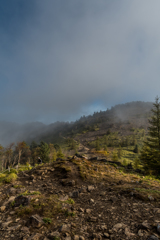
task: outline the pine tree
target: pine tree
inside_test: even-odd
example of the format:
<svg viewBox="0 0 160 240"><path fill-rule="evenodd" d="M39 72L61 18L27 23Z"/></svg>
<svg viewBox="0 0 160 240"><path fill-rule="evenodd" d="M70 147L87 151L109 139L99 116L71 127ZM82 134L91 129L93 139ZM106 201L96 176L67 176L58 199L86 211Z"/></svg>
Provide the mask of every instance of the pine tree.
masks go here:
<svg viewBox="0 0 160 240"><path fill-rule="evenodd" d="M96 146L95 147L96 151L99 151L100 150L100 146L99 139L97 136L96 142Z"/></svg>
<svg viewBox="0 0 160 240"><path fill-rule="evenodd" d="M122 155L122 149L120 145L119 144L118 153L118 158L120 159Z"/></svg>
<svg viewBox="0 0 160 240"><path fill-rule="evenodd" d="M141 153L140 158L144 166L144 169L149 170L151 170L155 172L160 172L160 106L159 97L156 97L155 102L151 111L152 113L152 115L150 119L149 118L149 123L150 125L148 129L148 135L147 139L144 143L143 149L142 149Z"/></svg>
<svg viewBox="0 0 160 240"><path fill-rule="evenodd" d="M50 149L48 144L43 141L41 141L39 146L40 148L40 157L41 157L43 162L49 162L49 157Z"/></svg>
<svg viewBox="0 0 160 240"><path fill-rule="evenodd" d="M138 169L140 164L140 161L138 157L135 157L133 164L133 167L136 169Z"/></svg>
<svg viewBox="0 0 160 240"><path fill-rule="evenodd" d="M138 144L136 144L134 149L133 152L135 153L139 153L139 149Z"/></svg>

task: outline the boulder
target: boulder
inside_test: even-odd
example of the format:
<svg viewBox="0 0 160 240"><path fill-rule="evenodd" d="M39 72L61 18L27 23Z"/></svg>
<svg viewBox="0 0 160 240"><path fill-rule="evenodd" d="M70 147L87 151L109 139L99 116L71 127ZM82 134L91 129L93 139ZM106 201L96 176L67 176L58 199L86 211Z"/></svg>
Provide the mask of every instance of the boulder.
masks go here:
<svg viewBox="0 0 160 240"><path fill-rule="evenodd" d="M37 214L33 215L32 215L29 219L26 224L28 226L37 227L35 228L40 228L44 223L41 217Z"/></svg>
<svg viewBox="0 0 160 240"><path fill-rule="evenodd" d="M15 198L15 202L14 207L19 207L20 205L25 206L29 205L30 203L31 197L20 195L21 196L18 196Z"/></svg>

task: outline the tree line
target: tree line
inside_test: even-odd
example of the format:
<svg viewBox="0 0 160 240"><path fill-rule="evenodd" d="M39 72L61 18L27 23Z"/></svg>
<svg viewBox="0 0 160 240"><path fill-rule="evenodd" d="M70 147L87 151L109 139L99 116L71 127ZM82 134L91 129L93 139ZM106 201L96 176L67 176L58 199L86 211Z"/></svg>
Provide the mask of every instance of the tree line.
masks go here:
<svg viewBox="0 0 160 240"><path fill-rule="evenodd" d="M64 156L62 152L61 147L57 144L51 144L53 143L48 144L42 140L38 145L34 140L29 147L25 141L21 141L23 142L19 142L16 144L12 143L8 146L6 147L2 147L4 146L0 145L0 161L1 171L8 168L9 167L13 167L20 164L24 164L28 163L34 165L39 162L38 161L38 157L40 157L44 163L47 162L55 161L57 157L63 158Z"/></svg>

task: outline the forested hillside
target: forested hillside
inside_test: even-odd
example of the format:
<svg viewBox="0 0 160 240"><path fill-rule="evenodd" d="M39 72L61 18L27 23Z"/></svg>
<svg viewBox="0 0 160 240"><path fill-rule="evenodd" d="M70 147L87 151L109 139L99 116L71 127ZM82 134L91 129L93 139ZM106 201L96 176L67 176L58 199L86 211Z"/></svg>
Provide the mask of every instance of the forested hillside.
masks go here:
<svg viewBox="0 0 160 240"><path fill-rule="evenodd" d="M77 135L83 135L86 137L90 136L90 134L94 136L100 135L101 136L105 135L109 131L121 131L122 135L126 135L132 128L143 128L146 132L148 125L148 118L150 115L150 111L152 107L152 102L131 102L129 103L117 105L105 111L96 112L92 115L87 116L83 116L78 120L74 122L56 122L48 125L38 122L29 123L25 124L18 124L10 122L0 122L0 144L4 146L13 142L25 141L29 144L33 141L39 142L44 141L48 143L55 143L63 141L64 137L77 137Z"/></svg>

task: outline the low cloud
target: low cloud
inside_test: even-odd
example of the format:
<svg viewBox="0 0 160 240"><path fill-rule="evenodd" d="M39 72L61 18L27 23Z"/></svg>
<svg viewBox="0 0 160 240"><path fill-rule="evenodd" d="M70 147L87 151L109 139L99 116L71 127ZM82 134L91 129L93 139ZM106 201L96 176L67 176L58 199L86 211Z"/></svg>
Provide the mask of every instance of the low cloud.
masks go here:
<svg viewBox="0 0 160 240"><path fill-rule="evenodd" d="M19 122L38 121L49 123L59 120L72 120L77 118L84 114L89 114L98 108L106 108L121 103L140 100L147 101L154 101L155 96L158 95L160 70L159 66L160 50L159 44L160 40L159 26L160 20L159 12L160 2L156 0L152 3L148 0L143 1L133 0L130 1L106 0L94 1L74 0L64 1L34 0L34 11L27 12L26 17L19 24L19 31L14 33L14 41L12 41L11 31L2 29L1 33L6 42L6 46L10 51L4 49L0 49L2 53L0 57L2 83L0 93L0 98L2 109L1 120L15 121ZM16 5L21 1L15 1ZM33 3L29 0L28 5Z"/></svg>

